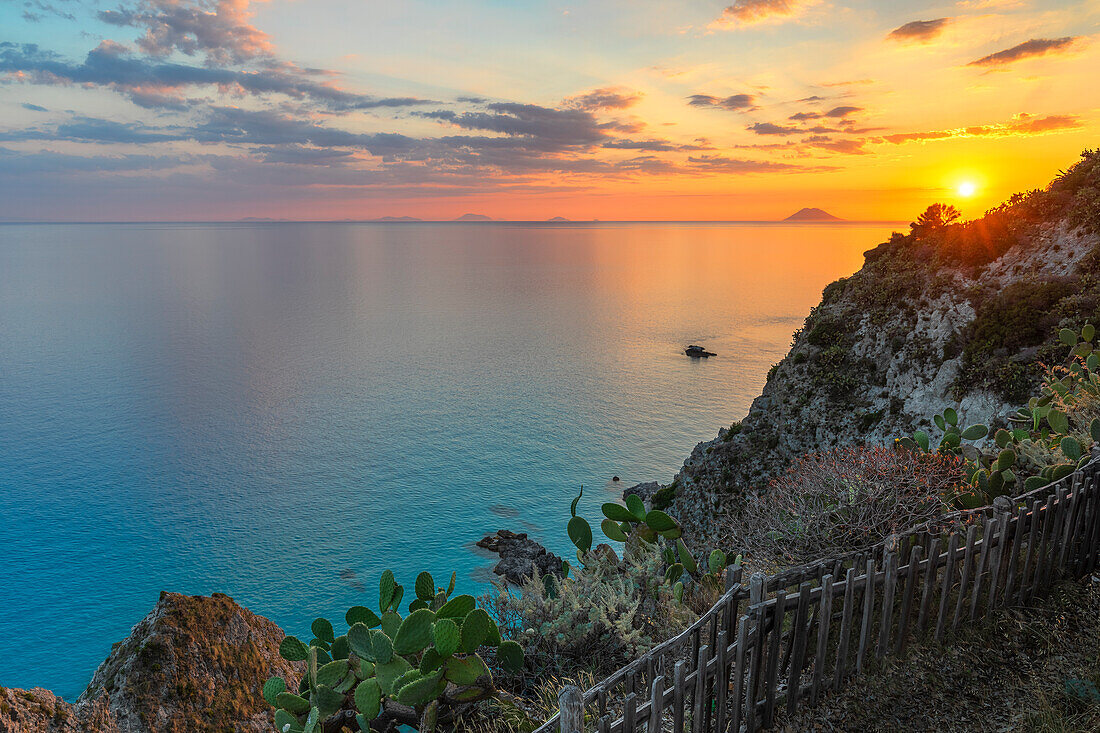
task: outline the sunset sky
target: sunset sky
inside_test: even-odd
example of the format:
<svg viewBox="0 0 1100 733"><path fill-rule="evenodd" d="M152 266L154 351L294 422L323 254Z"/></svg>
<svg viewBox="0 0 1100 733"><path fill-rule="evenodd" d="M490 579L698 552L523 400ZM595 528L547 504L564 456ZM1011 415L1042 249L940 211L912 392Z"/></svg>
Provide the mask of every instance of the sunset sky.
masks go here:
<svg viewBox="0 0 1100 733"><path fill-rule="evenodd" d="M407 215L441 220L472 211L503 219L774 219L811 205L850 219L908 220L934 200L949 202L974 216L1014 191L1041 186L1086 147L1100 147L1100 1L968 0L957 2L858 2L818 0L588 0L584 2L365 0L0 0L0 220L215 220L262 217L316 220Z"/></svg>

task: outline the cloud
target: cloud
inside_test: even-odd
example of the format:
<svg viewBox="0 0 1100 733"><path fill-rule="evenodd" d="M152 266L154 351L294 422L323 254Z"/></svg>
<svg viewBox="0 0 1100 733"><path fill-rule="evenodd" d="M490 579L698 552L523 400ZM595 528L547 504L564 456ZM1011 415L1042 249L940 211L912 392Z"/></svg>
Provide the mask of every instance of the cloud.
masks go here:
<svg viewBox="0 0 1100 733"><path fill-rule="evenodd" d="M699 138L695 144L677 144L670 141L661 139L641 140L619 139L613 140L603 143L601 147L608 149L642 150L652 152L687 151L697 151L714 149L705 139Z"/></svg>
<svg viewBox="0 0 1100 733"><path fill-rule="evenodd" d="M841 118L864 109L862 107L852 106L837 106L824 113L824 117L835 118Z"/></svg>
<svg viewBox="0 0 1100 733"><path fill-rule="evenodd" d="M595 145L607 136L591 112L578 109L554 109L531 104L500 102L486 105L486 111L469 111L458 113L447 110L423 113L422 116L443 121L464 129L484 130L511 136L521 136L538 143L541 149L547 151L571 147L583 147Z"/></svg>
<svg viewBox="0 0 1100 733"><path fill-rule="evenodd" d="M139 106L184 109L188 105L181 92L186 88L215 85L225 92L254 95L281 94L295 99L311 101L334 111L417 105L428 101L414 98L376 98L343 90L329 83L314 81L308 71L286 66L246 70L193 66L133 56L121 44L106 41L88 53L84 61L78 64L68 62L56 53L40 49L36 44L17 44L0 41L0 73L7 73L13 80L48 85L81 85L104 86L127 96Z"/></svg>
<svg viewBox="0 0 1100 733"><path fill-rule="evenodd" d="M805 131L795 126L783 126L768 122L756 123L747 127L746 129L758 135L789 135L801 133Z"/></svg>
<svg viewBox="0 0 1100 733"><path fill-rule="evenodd" d="M29 103L22 103L21 106L25 109L31 111L40 112L44 112L48 111L47 108L37 105Z"/></svg>
<svg viewBox="0 0 1100 733"><path fill-rule="evenodd" d="M24 11L22 15L23 19L29 22L40 22L48 15L56 16L70 21L75 20L75 16L70 12L63 10L55 4L41 0L26 0L24 3Z"/></svg>
<svg viewBox="0 0 1100 733"><path fill-rule="evenodd" d="M273 55L274 48L268 36L250 24L249 0L145 0L130 7L121 7L117 10L101 11L97 15L100 20L112 25L144 28L146 33L137 40L138 48L152 56L165 57L176 51L191 56L202 53L209 65L225 65Z"/></svg>
<svg viewBox="0 0 1100 733"><path fill-rule="evenodd" d="M972 137L1001 137L1038 135L1079 128L1083 126L1081 119L1074 115L1054 115L1039 117L1025 113L1019 113L1010 122L951 129L887 135L876 138L872 142L884 142L894 144L900 144L916 141L925 141Z"/></svg>
<svg viewBox="0 0 1100 733"><path fill-rule="evenodd" d="M562 104L567 107L591 111L626 109L638 103L644 95L632 90L616 87L603 87L578 95L567 97Z"/></svg>
<svg viewBox="0 0 1100 733"><path fill-rule="evenodd" d="M838 153L853 155L864 155L870 153L864 148L866 140L851 139L837 140L824 136L818 136L814 135L802 142L812 147L823 149Z"/></svg>
<svg viewBox="0 0 1100 733"><path fill-rule="evenodd" d="M736 0L733 4L725 8L720 17L713 22L710 27L715 28L729 28L774 21L785 21L801 15L806 9L815 4L815 0Z"/></svg>
<svg viewBox="0 0 1100 733"><path fill-rule="evenodd" d="M914 21L905 24L895 29L888 34L888 39L904 42L928 42L939 36L950 22L952 18L944 17L939 19Z"/></svg>
<svg viewBox="0 0 1100 733"><path fill-rule="evenodd" d="M718 108L733 111L751 111L756 109L756 100L753 95L741 93L720 98L712 95L704 94L696 94L688 96L688 105L693 106Z"/></svg>
<svg viewBox="0 0 1100 733"><path fill-rule="evenodd" d="M1007 49L986 56L969 63L968 66L1003 66L1023 59L1066 51L1080 37L1065 37L1056 39L1032 39Z"/></svg>
<svg viewBox="0 0 1100 733"><path fill-rule="evenodd" d="M689 166L695 170L713 173L736 173L740 174L770 172L798 172L831 170L831 167L807 167L794 164L770 161L762 161L739 159L716 155L705 155L688 158Z"/></svg>
<svg viewBox="0 0 1100 733"><path fill-rule="evenodd" d="M113 156L79 156L47 151L29 152L0 148L0 176L7 175L21 177L38 174L56 174L122 172L160 170L178 166L181 159L177 156L125 155Z"/></svg>

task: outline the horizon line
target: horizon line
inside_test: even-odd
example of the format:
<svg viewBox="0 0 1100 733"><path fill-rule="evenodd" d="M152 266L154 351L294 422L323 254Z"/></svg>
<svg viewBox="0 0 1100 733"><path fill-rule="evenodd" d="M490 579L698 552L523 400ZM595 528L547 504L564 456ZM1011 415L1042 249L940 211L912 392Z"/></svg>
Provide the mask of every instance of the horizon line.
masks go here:
<svg viewBox="0 0 1100 733"><path fill-rule="evenodd" d="M678 219L580 219L576 220L514 219L463 220L459 219L330 219L326 220L247 218L235 219L185 220L0 220L0 225L79 225L102 224L395 224L399 225L440 224L482 225L491 224L535 224L558 225L583 224L787 224L810 225L879 224L909 224L907 220L875 219L790 220Z"/></svg>

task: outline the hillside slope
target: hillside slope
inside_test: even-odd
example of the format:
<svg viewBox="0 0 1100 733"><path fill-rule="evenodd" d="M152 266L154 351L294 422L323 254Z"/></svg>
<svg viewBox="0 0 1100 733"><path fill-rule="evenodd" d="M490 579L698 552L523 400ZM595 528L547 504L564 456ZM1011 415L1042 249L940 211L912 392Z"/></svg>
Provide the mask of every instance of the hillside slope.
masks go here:
<svg viewBox="0 0 1100 733"><path fill-rule="evenodd" d="M839 445L884 443L929 423L928 417L947 406L956 406L963 421L999 425L1039 381L1040 363L1063 359L1069 349L1056 343L1057 327L1100 323L1100 151L1086 151L1081 161L1043 190L1018 195L979 219L960 224L952 207L933 206L912 225L909 234L895 233L890 240L867 252L864 266L852 276L830 284L794 338L788 355L770 371L767 383L743 419L695 448L676 477L655 499L705 536L719 533L721 512L736 511L739 494L763 487L797 456Z"/></svg>

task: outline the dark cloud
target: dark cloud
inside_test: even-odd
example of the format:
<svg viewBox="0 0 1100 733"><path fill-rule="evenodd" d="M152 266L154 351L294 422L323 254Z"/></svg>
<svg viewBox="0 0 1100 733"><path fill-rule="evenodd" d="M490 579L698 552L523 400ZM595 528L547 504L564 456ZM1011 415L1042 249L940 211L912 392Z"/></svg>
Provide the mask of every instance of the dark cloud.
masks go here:
<svg viewBox="0 0 1100 733"><path fill-rule="evenodd" d="M749 94L738 94L722 97L705 94L696 94L688 96L688 105L693 106L718 108L733 111L749 111L757 109L755 97Z"/></svg>
<svg viewBox="0 0 1100 733"><path fill-rule="evenodd" d="M486 105L486 111L468 111L457 113L447 110L423 113L423 116L440 120L464 129L489 131L511 136L522 136L545 152L572 147L590 147L602 141L607 136L591 112L578 109L555 109L529 104L500 102Z"/></svg>
<svg viewBox="0 0 1100 733"><path fill-rule="evenodd" d="M768 122L756 123L747 127L746 129L758 135L789 135L801 133L805 131L797 127L791 126L783 126Z"/></svg>
<svg viewBox="0 0 1100 733"><path fill-rule="evenodd" d="M824 135L814 135L802 141L805 144L815 148L827 150L837 153L853 155L864 155L870 153L865 149L866 141L861 139L843 139L837 140Z"/></svg>
<svg viewBox="0 0 1100 733"><path fill-rule="evenodd" d="M696 157L689 157L688 162L694 170L715 173L751 173L774 172L804 172L811 169L796 164L768 161L761 161L738 159L715 155L705 155ZM813 170L826 170L820 167Z"/></svg>
<svg viewBox="0 0 1100 733"><path fill-rule="evenodd" d="M297 145L285 145L277 147L264 147L256 148L253 152L259 154L264 163L283 163L296 165L331 166L345 165L353 161L354 152L350 150L344 150L332 148L310 148Z"/></svg>
<svg viewBox="0 0 1100 733"><path fill-rule="evenodd" d="M822 113L816 112L799 112L788 117L789 120L800 121L822 118Z"/></svg>
<svg viewBox="0 0 1100 733"><path fill-rule="evenodd" d="M25 0L24 5L23 19L29 22L39 22L47 16L56 16L70 21L75 20L75 16L70 12L61 8L58 4L44 1L45 0Z"/></svg>
<svg viewBox="0 0 1100 733"><path fill-rule="evenodd" d="M576 96L568 97L563 101L563 106L590 111L626 109L632 106L641 100L643 96L640 92L616 87L603 87Z"/></svg>
<svg viewBox="0 0 1100 733"><path fill-rule="evenodd" d="M362 149L382 158L412 151L420 144L415 138L389 133L355 133L328 127L270 110L248 110L232 107L213 107L204 121L190 131L191 138L200 142L269 145L309 145L334 148L349 147Z"/></svg>
<svg viewBox="0 0 1100 733"><path fill-rule="evenodd" d="M931 20L913 21L905 24L891 31L887 38L902 41L914 41L927 42L940 35L951 19L944 17Z"/></svg>
<svg viewBox="0 0 1100 733"><path fill-rule="evenodd" d="M29 152L0 148L0 176L25 176L41 174L53 174L94 173L161 170L178 166L181 159L177 156L125 155L113 156L80 156L47 151Z"/></svg>
<svg viewBox="0 0 1100 733"><path fill-rule="evenodd" d="M47 108L37 105L29 103L22 103L21 107L30 111L40 112L44 112L48 111Z"/></svg>
<svg viewBox="0 0 1100 733"><path fill-rule="evenodd" d="M1007 49L986 56L969 63L968 66L1003 66L1027 58L1062 52L1068 49L1080 37L1064 37L1056 39L1032 39Z"/></svg>
<svg viewBox="0 0 1100 733"><path fill-rule="evenodd" d="M621 133L630 134L640 132L646 128L646 123L640 120L635 119L625 120L616 119L598 124L598 128L602 130L610 130Z"/></svg>
<svg viewBox="0 0 1100 733"><path fill-rule="evenodd" d="M184 88L214 85L226 90L255 95L280 94L296 99L313 101L335 112L384 107L399 107L428 103L414 98L377 98L345 91L330 84L315 81L301 71L290 71L285 66L252 70L237 70L162 62L130 55L120 44L108 41L93 49L81 64L71 63L55 53L41 49L35 44L17 44L0 41L0 72L6 72L18 80L41 84L63 85L74 84L104 86L126 95L139 105L149 107L185 108L188 104L181 94Z"/></svg>
<svg viewBox="0 0 1100 733"><path fill-rule="evenodd" d="M716 25L725 26L745 25L775 19L783 19L795 17L812 3L807 0L738 0L724 9L720 18L716 21Z"/></svg>
<svg viewBox="0 0 1100 733"><path fill-rule="evenodd" d="M864 109L856 106L837 106L824 113L824 117L835 118L841 118Z"/></svg>
<svg viewBox="0 0 1100 733"><path fill-rule="evenodd" d="M100 20L109 24L144 29L146 33L137 40L138 47L147 54L154 56L167 56L176 51L191 56L202 53L209 65L226 65L272 55L273 47L268 36L250 24L249 0L145 0L128 7L120 7L116 10L102 11L97 14Z"/></svg>
<svg viewBox="0 0 1100 733"><path fill-rule="evenodd" d="M644 140L616 139L603 143L602 148L613 149L640 150L652 152L694 151L714 149L704 139L700 139L694 144L683 145L660 139Z"/></svg>

